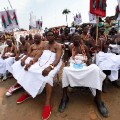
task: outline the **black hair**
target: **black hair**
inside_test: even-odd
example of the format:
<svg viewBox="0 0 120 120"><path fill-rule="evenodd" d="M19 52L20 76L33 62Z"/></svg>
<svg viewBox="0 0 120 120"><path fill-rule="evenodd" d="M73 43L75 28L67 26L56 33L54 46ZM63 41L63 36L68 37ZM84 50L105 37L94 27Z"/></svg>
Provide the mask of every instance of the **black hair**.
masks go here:
<svg viewBox="0 0 120 120"><path fill-rule="evenodd" d="M51 30L50 30L46 32L46 36L49 32L52 32L55 37L55 33Z"/></svg>

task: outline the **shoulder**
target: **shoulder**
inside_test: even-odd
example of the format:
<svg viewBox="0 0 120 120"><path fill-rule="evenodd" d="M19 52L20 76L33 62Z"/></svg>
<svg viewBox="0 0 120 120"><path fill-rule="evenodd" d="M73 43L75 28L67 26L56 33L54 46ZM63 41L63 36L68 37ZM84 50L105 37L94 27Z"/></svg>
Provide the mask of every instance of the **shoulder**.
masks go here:
<svg viewBox="0 0 120 120"><path fill-rule="evenodd" d="M62 51L62 44L61 44L57 42L55 42L53 46L53 49L55 49L55 51Z"/></svg>
<svg viewBox="0 0 120 120"><path fill-rule="evenodd" d="M57 42L55 42L54 46L56 47L54 48L61 49L62 49L62 44L61 44Z"/></svg>

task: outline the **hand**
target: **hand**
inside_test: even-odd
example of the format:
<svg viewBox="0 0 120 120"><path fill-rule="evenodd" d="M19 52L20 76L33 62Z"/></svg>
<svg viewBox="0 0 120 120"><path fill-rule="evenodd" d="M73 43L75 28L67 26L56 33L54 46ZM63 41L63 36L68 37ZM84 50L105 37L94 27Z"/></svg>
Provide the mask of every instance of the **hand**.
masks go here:
<svg viewBox="0 0 120 120"><path fill-rule="evenodd" d="M25 64L25 60L22 59L21 62L21 66L24 66Z"/></svg>
<svg viewBox="0 0 120 120"><path fill-rule="evenodd" d="M42 74L44 77L48 75L51 70L51 67L50 66L46 68L42 71Z"/></svg>
<svg viewBox="0 0 120 120"><path fill-rule="evenodd" d="M15 59L17 62L19 60L19 56L16 56Z"/></svg>
<svg viewBox="0 0 120 120"><path fill-rule="evenodd" d="M28 71L28 67L29 69L31 65L29 64L27 64L24 69L24 70Z"/></svg>
<svg viewBox="0 0 120 120"><path fill-rule="evenodd" d="M3 55L2 58L4 59L8 58L8 56Z"/></svg>

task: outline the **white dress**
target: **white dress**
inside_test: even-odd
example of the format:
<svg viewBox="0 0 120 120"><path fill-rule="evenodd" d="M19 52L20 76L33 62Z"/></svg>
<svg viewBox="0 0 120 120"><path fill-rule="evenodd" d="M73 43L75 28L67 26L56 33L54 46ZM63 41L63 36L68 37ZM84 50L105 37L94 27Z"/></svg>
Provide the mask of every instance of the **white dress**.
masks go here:
<svg viewBox="0 0 120 120"><path fill-rule="evenodd" d="M61 59L60 61L56 67L52 70L50 72L48 75L49 76L44 77L42 74L42 71L51 64L52 64L55 59L56 55L57 54L48 50L44 50L43 53L39 59L38 62L37 62L31 66L28 70L29 71L25 71L24 69L25 68L21 66L21 61L18 61L13 64L12 67L13 68L12 73L14 77L21 86L30 94L33 98L37 96L36 95L41 93L42 92L44 88L46 83L51 84L49 85L53 86L53 79L55 75L56 75L60 68L62 64L62 63ZM34 58L30 58L30 57L26 59L25 63L29 63L29 61Z"/></svg>
<svg viewBox="0 0 120 120"><path fill-rule="evenodd" d="M94 64L92 64L88 66L87 66L83 63L81 64L83 64L81 68L81 66L79 67L74 67L74 65L73 65L74 63L70 63L70 67L65 67L63 68L62 79L62 86L63 88L68 86L70 85L72 87L79 87L77 86L89 87L93 94L94 95L96 95L96 89L100 90L101 92L102 90L102 86L103 80L104 80L106 76L98 66ZM82 58L82 61L83 59L80 55L80 59Z"/></svg>
<svg viewBox="0 0 120 120"><path fill-rule="evenodd" d="M110 44L109 46L113 48L108 50L110 51L108 52L120 54L120 45L116 44Z"/></svg>
<svg viewBox="0 0 120 120"><path fill-rule="evenodd" d="M11 67L14 62L14 57L9 57L6 59L0 58L0 74L5 74L7 69L9 71L11 72ZM9 52L4 55L9 56L13 54Z"/></svg>
<svg viewBox="0 0 120 120"><path fill-rule="evenodd" d="M111 75L108 76L111 81L119 80L118 79L118 71L120 68L120 55L117 55L113 53L105 53L100 51L100 52L96 54L96 64L103 70L111 70Z"/></svg>

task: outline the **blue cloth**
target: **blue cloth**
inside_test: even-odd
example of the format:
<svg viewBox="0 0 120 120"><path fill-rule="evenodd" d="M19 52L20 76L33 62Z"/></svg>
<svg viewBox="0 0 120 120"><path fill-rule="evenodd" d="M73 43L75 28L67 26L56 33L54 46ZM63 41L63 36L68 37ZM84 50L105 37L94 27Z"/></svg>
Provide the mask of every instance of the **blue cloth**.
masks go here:
<svg viewBox="0 0 120 120"><path fill-rule="evenodd" d="M78 69L82 69L83 68L83 64L73 64L73 68Z"/></svg>

